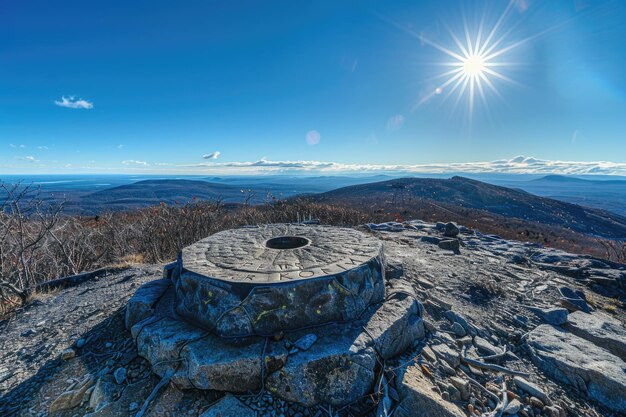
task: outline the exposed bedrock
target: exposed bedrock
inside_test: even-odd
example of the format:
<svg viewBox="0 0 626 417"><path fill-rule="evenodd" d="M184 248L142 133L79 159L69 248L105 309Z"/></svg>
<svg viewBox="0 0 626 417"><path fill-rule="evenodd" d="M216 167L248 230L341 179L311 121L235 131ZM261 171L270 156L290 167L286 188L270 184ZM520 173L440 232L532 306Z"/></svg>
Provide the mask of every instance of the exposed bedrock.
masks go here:
<svg viewBox="0 0 626 417"><path fill-rule="evenodd" d="M604 349L586 340L555 326L547 325L541 325L529 333L527 342L533 361L548 375L558 381L571 385L580 392L599 402L612 410L622 412L626 411L626 364L623 360Z"/></svg>
<svg viewBox="0 0 626 417"><path fill-rule="evenodd" d="M278 397L309 406L321 403L340 405L348 404L371 392L382 360L398 355L424 336L424 327L421 317L421 307L408 287L402 287L399 281L391 280L386 301L370 308L359 318L350 323L330 324L288 333L279 342L269 337L222 338L205 329L189 323L176 316L166 304L174 302L167 290L160 298L160 302L151 309L155 314L131 325L131 332L136 341L139 354L150 362L154 372L161 376L173 371L172 381L182 389L208 389L239 393L260 391L265 376L265 388ZM138 298L129 300L129 309L136 309L135 302L143 302Z"/></svg>

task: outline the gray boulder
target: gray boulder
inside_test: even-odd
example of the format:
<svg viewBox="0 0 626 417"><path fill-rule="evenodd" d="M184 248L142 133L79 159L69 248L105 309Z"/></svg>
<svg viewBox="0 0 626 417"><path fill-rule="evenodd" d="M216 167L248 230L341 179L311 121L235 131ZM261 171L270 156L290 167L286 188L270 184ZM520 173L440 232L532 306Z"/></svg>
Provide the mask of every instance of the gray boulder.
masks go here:
<svg viewBox="0 0 626 417"><path fill-rule="evenodd" d="M437 388L424 376L423 372L419 369L419 365L414 364L399 372L398 392L400 396L400 401L394 414L395 417L462 417L466 416L465 412L455 404L444 400L440 394L434 390Z"/></svg>
<svg viewBox="0 0 626 417"><path fill-rule="evenodd" d="M166 291L170 286L172 282L168 279L160 279L151 281L141 286L129 300L126 308L125 321L126 328L130 330L135 324L145 319L153 314L155 306Z"/></svg>
<svg viewBox="0 0 626 417"><path fill-rule="evenodd" d="M265 339L258 337L250 337L243 339L223 339L213 335L209 335L187 345L180 351L183 367L173 380L179 387L188 388L206 389L241 393L249 391L258 391L262 386L262 374L267 375L283 367L287 359L287 351L281 342L268 341L265 347Z"/></svg>
<svg viewBox="0 0 626 417"><path fill-rule="evenodd" d="M116 383L112 375L108 374L98 379L90 396L89 405L94 411L98 411L104 407L107 404L114 401L117 396L121 393L124 388L117 384Z"/></svg>
<svg viewBox="0 0 626 417"><path fill-rule="evenodd" d="M82 402L86 393L95 383L95 378L91 375L86 375L81 381L74 384L53 401L49 409L50 413L54 413L76 407Z"/></svg>
<svg viewBox="0 0 626 417"><path fill-rule="evenodd" d="M161 376L165 375L167 371L177 368L180 363L179 355L182 348L194 340L200 339L208 334L206 330L195 327L185 322L165 317L160 319L152 320L149 318L133 326L131 332L136 341L138 350L138 354L148 360L152 365L152 370L156 373Z"/></svg>
<svg viewBox="0 0 626 417"><path fill-rule="evenodd" d="M460 243L458 239L443 239L445 240L441 240L438 244L439 248L452 251L457 254L460 253Z"/></svg>
<svg viewBox="0 0 626 417"><path fill-rule="evenodd" d="M455 237L459 235L460 231L456 224L452 222L450 222L445 225L444 234L444 236L449 237Z"/></svg>
<svg viewBox="0 0 626 417"><path fill-rule="evenodd" d="M325 326L317 332L317 342L309 350L297 352L291 355L283 368L271 374L266 383L266 389L285 400L296 402L309 406L324 403L340 406L348 404L371 392L376 378L375 371L378 361L376 352L369 341L361 336L362 328L358 325L335 325ZM293 338L299 338L300 334L296 333Z"/></svg>
<svg viewBox="0 0 626 417"><path fill-rule="evenodd" d="M572 385L580 392L599 402L606 407L619 412L626 411L626 363L618 357L586 340L567 332L562 329L548 325L541 325L528 334L527 343L533 362L547 374L558 381Z"/></svg>
<svg viewBox="0 0 626 417"><path fill-rule="evenodd" d="M373 313L364 325L365 330L359 338L373 341L376 350L383 359L389 359L403 352L417 340L423 339L425 335L424 325L421 316L421 307L413 295L412 288L404 286L400 280L396 285L391 287L388 300Z"/></svg>

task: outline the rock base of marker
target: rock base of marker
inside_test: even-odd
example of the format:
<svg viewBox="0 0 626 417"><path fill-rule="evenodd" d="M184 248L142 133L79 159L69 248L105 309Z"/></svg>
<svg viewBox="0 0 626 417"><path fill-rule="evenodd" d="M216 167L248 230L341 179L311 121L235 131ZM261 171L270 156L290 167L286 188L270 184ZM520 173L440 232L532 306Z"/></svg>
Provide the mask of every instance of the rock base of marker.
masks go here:
<svg viewBox="0 0 626 417"><path fill-rule="evenodd" d="M154 372L161 376L173 372L172 382L180 389L215 390L236 393L258 392L263 388L279 398L309 406L325 403L340 406L349 404L373 392L375 381L383 360L396 356L425 337L420 305L409 288L404 287L399 279L387 281L386 297L383 302L369 307L355 320L344 323L332 323L269 337L252 336L240 338L224 338L188 322L176 314L174 287L169 280L164 279L141 286L128 303L126 322L138 347L138 353L149 361Z"/></svg>

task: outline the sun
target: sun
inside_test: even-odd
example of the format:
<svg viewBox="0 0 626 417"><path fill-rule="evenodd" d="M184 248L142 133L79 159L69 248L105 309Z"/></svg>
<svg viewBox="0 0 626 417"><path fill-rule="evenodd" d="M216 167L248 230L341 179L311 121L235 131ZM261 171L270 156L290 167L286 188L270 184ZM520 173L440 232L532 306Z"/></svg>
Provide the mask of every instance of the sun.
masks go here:
<svg viewBox="0 0 626 417"><path fill-rule="evenodd" d="M465 75L469 77L477 77L484 73L486 67L484 57L478 54L476 54L467 58L462 62L463 64L462 69Z"/></svg>

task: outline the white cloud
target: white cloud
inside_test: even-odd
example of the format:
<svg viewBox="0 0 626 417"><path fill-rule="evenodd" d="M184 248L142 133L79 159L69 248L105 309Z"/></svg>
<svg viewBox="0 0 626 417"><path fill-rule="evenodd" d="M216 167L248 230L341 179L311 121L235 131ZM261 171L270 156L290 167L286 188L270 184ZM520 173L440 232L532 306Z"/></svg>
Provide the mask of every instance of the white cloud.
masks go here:
<svg viewBox="0 0 626 417"><path fill-rule="evenodd" d="M18 145L14 144L10 144L8 145L12 148L16 148L25 149L26 147L26 145L22 144Z"/></svg>
<svg viewBox="0 0 626 417"><path fill-rule="evenodd" d="M220 155L221 154L219 151L215 151L208 154L203 155L203 158L206 159L217 159Z"/></svg>
<svg viewBox="0 0 626 417"><path fill-rule="evenodd" d="M38 146L37 148L40 150L48 150L50 149L46 146Z"/></svg>
<svg viewBox="0 0 626 417"><path fill-rule="evenodd" d="M125 147L125 145L123 144L121 144L116 147L119 149L121 149Z"/></svg>
<svg viewBox="0 0 626 417"><path fill-rule="evenodd" d="M306 133L305 138L307 144L311 146L316 145L320 142L321 137L320 133L316 130L311 130Z"/></svg>
<svg viewBox="0 0 626 417"><path fill-rule="evenodd" d="M144 161L134 160L125 160L121 162L123 163L121 164L128 165L137 165L148 166L148 163Z"/></svg>
<svg viewBox="0 0 626 417"><path fill-rule="evenodd" d="M403 125L405 120L404 116L400 114L398 114L393 116L388 119L386 127L388 131L396 131L400 129Z"/></svg>
<svg viewBox="0 0 626 417"><path fill-rule="evenodd" d="M55 100L54 102L57 106L74 109L91 109L94 107L92 102L73 96L62 96L61 100Z"/></svg>
<svg viewBox="0 0 626 417"><path fill-rule="evenodd" d="M353 172L380 172L434 174L457 173L496 173L519 174L533 174L544 175L551 174L574 175L599 174L610 175L626 175L626 163L619 163L603 161L592 162L562 161L545 160L531 157L519 156L513 158L484 162L450 163L415 164L351 164L323 161L274 161L263 158L257 161L241 162L231 162L204 164L193 164L177 165L178 168L183 168L204 171L270 172L291 171L348 173Z"/></svg>
<svg viewBox="0 0 626 417"><path fill-rule="evenodd" d="M34 162L32 163L40 162L33 156L23 156L25 157L20 157L17 159L29 162Z"/></svg>

